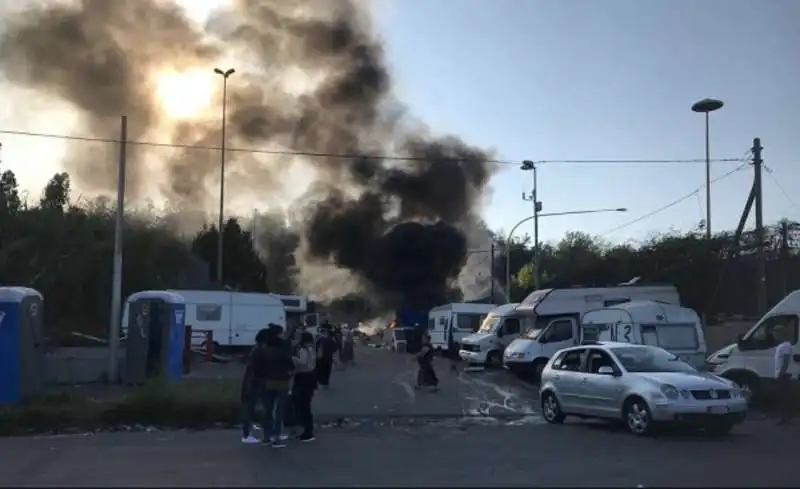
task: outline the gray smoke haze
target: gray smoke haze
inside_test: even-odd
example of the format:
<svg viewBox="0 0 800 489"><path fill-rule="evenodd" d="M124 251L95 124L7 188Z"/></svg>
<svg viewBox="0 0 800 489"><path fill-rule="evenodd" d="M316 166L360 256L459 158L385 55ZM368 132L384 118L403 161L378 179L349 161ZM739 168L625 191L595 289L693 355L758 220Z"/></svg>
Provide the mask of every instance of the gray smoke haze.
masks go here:
<svg viewBox="0 0 800 489"><path fill-rule="evenodd" d="M211 69L219 58L233 59L243 68L229 85L228 136L231 147L280 148L295 152L336 155L390 154L408 159L351 156L282 157L235 151L227 156L237 191L269 200L269 194L287 183L285 164L289 158L313 169L315 179L290 216L262 215L257 222L259 242L272 274L291 276L297 288L328 300L352 292L366 293L381 309L403 304L434 304L445 299L467 259L467 248L479 222L477 208L494 168L484 150L468 146L456 137L431 138L407 128L404 107L392 97L392 84L380 40L373 31L370 16L355 0L235 0L230 8L217 12L203 29L190 22L179 7L164 1L81 0L66 4L34 4L6 18L6 30L0 39L0 69L10 81L69 101L83 114L84 124L75 133L106 138L115 138L119 115L129 115L131 140L142 140L164 126L164 117L154 95L151 73L164 67ZM215 198L206 189L218 179L219 151L204 149L180 149L157 158L165 174L158 190L174 208L197 212ZM108 192L114 187L113 145L86 145L69 153L64 164L78 185ZM219 120L172 122L172 143L216 148L221 138ZM154 156L144 146L131 151L130 186L133 196L150 177L146 161ZM306 92L296 93L286 87L285 74L298 73L316 82Z"/></svg>

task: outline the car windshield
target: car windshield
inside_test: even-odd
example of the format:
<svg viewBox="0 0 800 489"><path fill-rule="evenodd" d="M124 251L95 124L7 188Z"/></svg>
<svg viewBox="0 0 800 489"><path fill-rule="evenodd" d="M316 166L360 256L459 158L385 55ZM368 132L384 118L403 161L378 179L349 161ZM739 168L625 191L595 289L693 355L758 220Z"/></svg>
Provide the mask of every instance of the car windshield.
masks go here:
<svg viewBox="0 0 800 489"><path fill-rule="evenodd" d="M645 372L692 372L696 371L694 367L681 360L675 355L667 351L657 347L649 346L643 346L639 347L612 347L611 350L625 369L630 373Z"/></svg>
<svg viewBox="0 0 800 489"><path fill-rule="evenodd" d="M483 321L479 329L479 332L484 333L490 333L494 331L502 319L502 316L497 316L487 315Z"/></svg>
<svg viewBox="0 0 800 489"><path fill-rule="evenodd" d="M545 328L546 327L537 325L532 327L525 331L525 332L522 336L525 338L534 340L538 338Z"/></svg>

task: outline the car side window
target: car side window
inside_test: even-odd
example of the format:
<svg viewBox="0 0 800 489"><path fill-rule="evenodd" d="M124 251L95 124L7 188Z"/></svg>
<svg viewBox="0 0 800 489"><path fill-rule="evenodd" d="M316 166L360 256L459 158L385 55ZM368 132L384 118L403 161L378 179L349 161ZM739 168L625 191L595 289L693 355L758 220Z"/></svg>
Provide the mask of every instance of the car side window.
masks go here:
<svg viewBox="0 0 800 489"><path fill-rule="evenodd" d="M599 349L589 349L586 365L586 372L592 374L598 374L600 367L610 367L616 371L619 371L619 369L614 361L608 353Z"/></svg>
<svg viewBox="0 0 800 489"><path fill-rule="evenodd" d="M565 320L557 320L552 323L548 329L545 339L546 342L560 342L569 340L573 338L573 324L571 320L563 319Z"/></svg>
<svg viewBox="0 0 800 489"><path fill-rule="evenodd" d="M792 344L797 344L798 340L798 317L794 315L778 315L766 319L761 325L748 336L745 343L749 349L772 349L787 338Z"/></svg>
<svg viewBox="0 0 800 489"><path fill-rule="evenodd" d="M521 329L520 322L518 318L507 318L504 323L503 330L504 334L507 335L519 334Z"/></svg>
<svg viewBox="0 0 800 489"><path fill-rule="evenodd" d="M557 358L552 365L553 370L558 370L579 372L581 368L581 356L584 351L583 349L579 349L575 350L560 353L560 358Z"/></svg>

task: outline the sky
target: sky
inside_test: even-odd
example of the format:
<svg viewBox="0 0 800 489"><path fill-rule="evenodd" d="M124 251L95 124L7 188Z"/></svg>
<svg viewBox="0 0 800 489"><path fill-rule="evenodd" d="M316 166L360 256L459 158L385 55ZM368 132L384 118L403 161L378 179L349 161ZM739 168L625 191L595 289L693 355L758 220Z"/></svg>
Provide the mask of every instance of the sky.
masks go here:
<svg viewBox="0 0 800 489"><path fill-rule="evenodd" d="M627 163L620 160L688 160L704 158L704 117L689 110L693 102L706 97L722 99L726 106L711 115L711 158L745 159L755 137L761 137L767 171L763 182L765 222L773 222L783 217L800 221L800 164L795 161L800 127L800 97L792 90L800 85L800 65L792 46L800 46L800 3L795 0L675 0L663 1L621 0L379 0L373 10L392 67L398 95L436 133L455 133L471 144L494 148L498 159L515 162L527 159L539 161L539 197L545 214L622 207L629 211L541 218L540 236L543 241L558 241L569 230L580 230L615 242L643 239L653 233L694 228L705 215L705 163ZM531 190L531 174L520 171L517 163L507 163L494 178L482 212L492 228L507 231L532 212L531 202L522 201L521 194ZM752 168L739 162L712 163L712 179L733 172L712 185L712 231L735 228L752 182ZM53 175L45 161L35 168L10 161L4 165L23 172L23 184L34 181L32 174ZM199 21L219 0L186 1ZM44 161L56 142L38 144L36 161ZM688 195L674 206L634 223L627 224ZM601 163L571 163L567 160L615 160ZM532 224L519 227L518 234L532 233ZM53 127L36 127L44 132L64 133Z"/></svg>

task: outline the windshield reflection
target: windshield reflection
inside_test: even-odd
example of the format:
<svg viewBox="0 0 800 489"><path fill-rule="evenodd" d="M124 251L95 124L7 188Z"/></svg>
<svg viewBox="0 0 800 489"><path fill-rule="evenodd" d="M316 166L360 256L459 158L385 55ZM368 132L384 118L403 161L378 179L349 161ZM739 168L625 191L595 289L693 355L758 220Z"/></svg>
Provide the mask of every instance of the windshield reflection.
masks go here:
<svg viewBox="0 0 800 489"><path fill-rule="evenodd" d="M487 315L483 321L478 331L482 333L491 333L496 327L500 322L503 318L501 316L497 316Z"/></svg>
<svg viewBox="0 0 800 489"><path fill-rule="evenodd" d="M696 372L695 368L689 364L681 360L675 355L667 351L657 347L651 346L643 346L641 347L612 347L611 350L617 358L626 371L633 373L656 372Z"/></svg>

